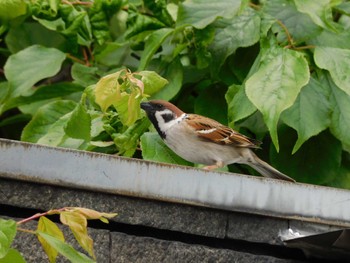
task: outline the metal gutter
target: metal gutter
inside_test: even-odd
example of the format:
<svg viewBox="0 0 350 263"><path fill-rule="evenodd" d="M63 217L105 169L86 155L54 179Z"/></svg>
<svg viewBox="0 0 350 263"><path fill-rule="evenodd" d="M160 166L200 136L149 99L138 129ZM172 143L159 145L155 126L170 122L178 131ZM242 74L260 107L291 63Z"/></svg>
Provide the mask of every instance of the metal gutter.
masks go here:
<svg viewBox="0 0 350 263"><path fill-rule="evenodd" d="M350 226L350 191L346 190L283 181L266 178L218 172L206 171L194 168L164 164L103 154L60 148L51 147L15 141L0 139L0 177L86 189L124 195L182 203L187 203L232 211L238 211L286 218L299 219L315 222L343 226Z"/></svg>

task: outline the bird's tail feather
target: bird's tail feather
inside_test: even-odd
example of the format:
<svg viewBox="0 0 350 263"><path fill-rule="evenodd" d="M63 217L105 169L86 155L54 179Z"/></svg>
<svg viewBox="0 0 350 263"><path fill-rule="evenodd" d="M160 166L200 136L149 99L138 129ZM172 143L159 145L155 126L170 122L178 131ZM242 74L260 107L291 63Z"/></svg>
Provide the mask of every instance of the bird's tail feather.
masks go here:
<svg viewBox="0 0 350 263"><path fill-rule="evenodd" d="M259 158L254 154L254 162L250 162L249 165L256 170L262 175L266 177L268 177L276 179L284 180L292 182L295 182L295 180L284 174L279 171L271 166L270 165Z"/></svg>

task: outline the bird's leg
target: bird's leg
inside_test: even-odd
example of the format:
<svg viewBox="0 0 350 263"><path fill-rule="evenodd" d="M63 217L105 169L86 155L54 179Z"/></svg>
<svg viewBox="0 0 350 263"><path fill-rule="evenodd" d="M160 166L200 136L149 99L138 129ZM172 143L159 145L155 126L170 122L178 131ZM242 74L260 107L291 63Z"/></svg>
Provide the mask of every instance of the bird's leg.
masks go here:
<svg viewBox="0 0 350 263"><path fill-rule="evenodd" d="M210 171L215 169L220 168L224 166L224 163L222 161L218 161L213 165L211 165L203 167L204 170L206 170Z"/></svg>

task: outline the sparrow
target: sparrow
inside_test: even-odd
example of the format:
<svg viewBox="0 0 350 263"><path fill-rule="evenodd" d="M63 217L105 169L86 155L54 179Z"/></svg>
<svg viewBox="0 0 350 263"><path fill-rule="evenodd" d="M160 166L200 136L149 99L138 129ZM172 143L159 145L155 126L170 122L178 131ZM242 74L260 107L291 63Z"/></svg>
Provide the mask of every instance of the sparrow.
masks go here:
<svg viewBox="0 0 350 263"><path fill-rule="evenodd" d="M160 136L168 147L178 155L189 162L207 165L202 169L211 170L216 169L226 165L236 163L249 165L257 171L263 176L278 179L295 182L295 180L280 172L258 157L252 150L259 148L260 142L249 138L222 124L210 118L195 114L187 114L174 105L169 102L161 100L152 100L148 102L142 102L140 106L145 112Z"/></svg>

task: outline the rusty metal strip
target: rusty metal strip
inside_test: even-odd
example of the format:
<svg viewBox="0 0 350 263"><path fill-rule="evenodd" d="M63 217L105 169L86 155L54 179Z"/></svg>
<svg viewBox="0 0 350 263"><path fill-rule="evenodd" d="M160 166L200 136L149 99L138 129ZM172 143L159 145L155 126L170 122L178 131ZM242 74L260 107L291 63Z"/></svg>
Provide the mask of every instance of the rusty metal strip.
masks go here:
<svg viewBox="0 0 350 263"><path fill-rule="evenodd" d="M297 218L310 221L337 225L350 226L350 191L332 188L295 183L291 183L273 179L219 172L210 172L193 168L151 162L96 153L51 147L15 141L0 139L0 176L3 177L62 186L67 186L98 191L182 203L187 203L234 211L239 211L288 218Z"/></svg>

